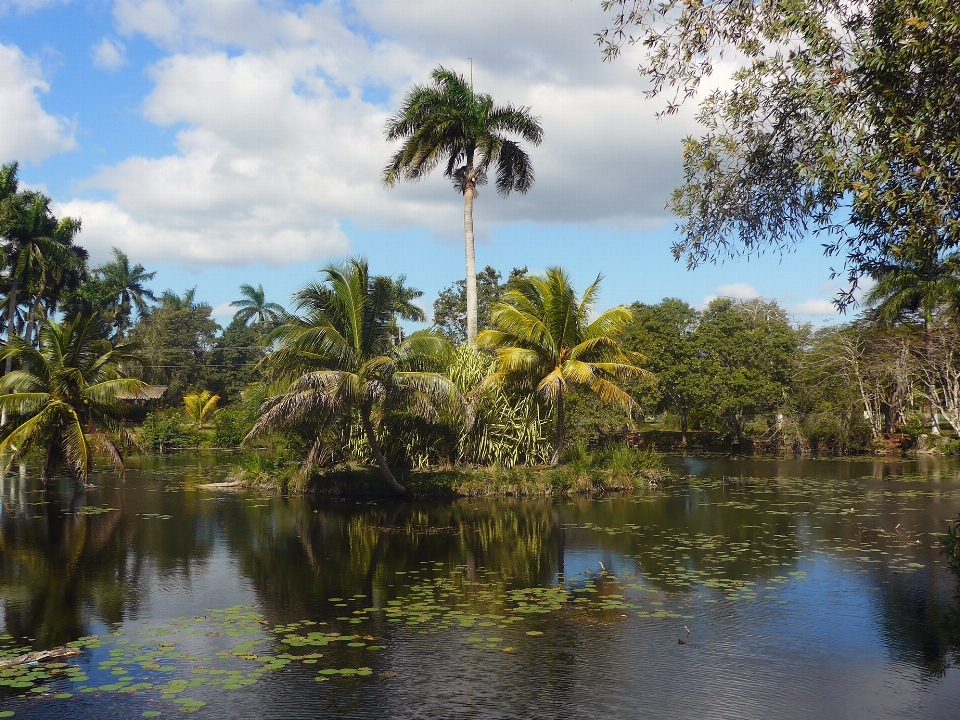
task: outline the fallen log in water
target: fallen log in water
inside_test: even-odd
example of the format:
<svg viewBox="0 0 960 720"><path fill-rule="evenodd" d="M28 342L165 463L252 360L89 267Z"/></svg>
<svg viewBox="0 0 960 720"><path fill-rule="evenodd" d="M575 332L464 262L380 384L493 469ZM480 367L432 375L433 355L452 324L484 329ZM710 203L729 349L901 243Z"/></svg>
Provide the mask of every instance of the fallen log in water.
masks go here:
<svg viewBox="0 0 960 720"><path fill-rule="evenodd" d="M61 647L48 650L30 652L16 657L0 660L0 669L3 669L20 665L53 660L58 660L80 656L83 652L79 648L67 647Z"/></svg>
<svg viewBox="0 0 960 720"><path fill-rule="evenodd" d="M245 489L246 484L243 480L238 479L236 480L230 480L223 482L201 484L197 486L199 489L206 490L235 489Z"/></svg>

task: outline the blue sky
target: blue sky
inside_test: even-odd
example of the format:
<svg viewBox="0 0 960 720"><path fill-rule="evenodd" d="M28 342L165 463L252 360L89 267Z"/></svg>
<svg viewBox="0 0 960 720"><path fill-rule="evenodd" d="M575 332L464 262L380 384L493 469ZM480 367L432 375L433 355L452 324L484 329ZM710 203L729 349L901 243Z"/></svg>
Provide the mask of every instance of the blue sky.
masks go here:
<svg viewBox="0 0 960 720"><path fill-rule="evenodd" d="M83 218L81 241L97 263L116 245L157 273L156 290L196 288L224 322L241 283L263 284L270 299L283 303L327 261L349 253L366 255L376 273L403 274L424 291L427 310L439 290L463 275L462 200L441 176L387 191L378 176L392 149L382 138L382 125L412 82L423 82L438 63L468 73L472 57L478 90L532 109L545 127L543 146L531 150L538 179L528 196L500 199L490 187L482 189L475 209L478 266L492 265L506 275L513 266L568 268L579 288L603 273L602 306L676 296L698 306L716 295L776 297L800 321L819 323L836 318L829 301L838 290L816 240L793 252L688 269L670 257L675 223L663 207L681 176L680 141L697 130L691 108L664 120L654 118L660 104L645 99L634 55L604 65L592 37L606 22L597 0L466 3L461 0L359 0L351 2L287 3L277 0L0 0L0 161L20 160L22 182L46 189L61 212Z"/></svg>

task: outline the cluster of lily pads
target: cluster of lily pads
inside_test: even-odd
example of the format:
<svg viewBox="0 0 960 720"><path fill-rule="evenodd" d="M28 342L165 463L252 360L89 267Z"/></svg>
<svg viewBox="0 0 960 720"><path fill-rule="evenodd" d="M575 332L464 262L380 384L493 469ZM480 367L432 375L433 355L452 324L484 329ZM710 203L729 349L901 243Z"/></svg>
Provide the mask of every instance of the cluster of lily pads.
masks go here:
<svg viewBox="0 0 960 720"><path fill-rule="evenodd" d="M410 575L415 583L404 588L402 596L373 607L366 595L328 599L339 616L328 621L305 620L273 625L254 608L241 606L207 612L204 616L176 618L162 625L129 625L109 634L81 638L68 645L84 652L81 657L64 662L14 666L0 671L0 695L36 696L48 701L96 693L123 693L188 713L204 708L212 691L237 691L255 684L269 674L294 666L313 673L318 683L334 679L362 678L373 675L375 654L392 642L402 642L402 632L432 633L461 629L461 642L480 650L514 652L520 643L543 635L547 626L536 619L593 622L621 621L630 610L643 617L680 617L625 597L613 574L586 580L571 588L560 579L556 586L512 589L497 573L488 572L480 579L470 579L464 566L447 571L437 564ZM28 651L8 636L0 638L0 661ZM145 710L144 717L156 717L161 710Z"/></svg>

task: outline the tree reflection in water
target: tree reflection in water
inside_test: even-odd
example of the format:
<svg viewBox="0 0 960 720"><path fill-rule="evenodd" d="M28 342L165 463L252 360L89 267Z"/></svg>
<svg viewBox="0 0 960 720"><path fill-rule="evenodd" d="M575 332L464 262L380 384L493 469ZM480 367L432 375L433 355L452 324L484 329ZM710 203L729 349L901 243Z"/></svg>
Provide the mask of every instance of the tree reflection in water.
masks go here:
<svg viewBox="0 0 960 720"><path fill-rule="evenodd" d="M516 609L516 590L562 588L559 611L532 616L553 643L537 658L534 645L517 647L513 660L487 658L514 672L535 665L557 695L572 693L586 657L600 666L650 641L646 632L659 632L657 607L680 628L691 623L696 642L707 642L712 630L723 647L731 628L752 641L765 633L750 622L822 623L816 631L842 651L845 639L829 633L874 631L888 656L934 678L960 662L960 590L944 570L930 539L960 507L956 469L938 463L926 469L934 477L914 482L864 462L863 481L848 477L790 479L802 466L781 461L772 480L690 479L648 496L520 501L366 502L208 494L196 486L220 478L225 470L202 458L146 459L130 468L126 485L102 474L95 489L79 496L66 484L45 498L28 475L11 474L0 488L0 593L5 631L39 648L59 645L120 622L169 620L156 611L158 595L170 597L165 613L199 586L219 608L239 602L216 578L231 574L249 589L269 626L309 619L331 623L364 607L408 606L415 591L440 606L451 597L465 614L502 616ZM814 568L830 580L856 579L844 592L857 592L867 618L854 630L843 630L842 619L790 615L797 604L830 606L829 583L803 580L802 570ZM379 637L411 639L408 627L373 613L363 631ZM453 664L465 654L462 644L438 642L431 662ZM640 597L643 615L616 605ZM664 622L669 639L676 648L675 626ZM791 586L794 596L768 589ZM675 616L690 613L696 622Z"/></svg>

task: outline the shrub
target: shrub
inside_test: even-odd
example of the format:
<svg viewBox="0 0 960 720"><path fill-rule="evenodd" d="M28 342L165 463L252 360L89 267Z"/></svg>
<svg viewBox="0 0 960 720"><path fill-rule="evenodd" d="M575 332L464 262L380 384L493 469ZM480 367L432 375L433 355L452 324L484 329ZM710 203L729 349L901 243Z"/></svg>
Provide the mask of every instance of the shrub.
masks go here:
<svg viewBox="0 0 960 720"><path fill-rule="evenodd" d="M197 430L184 423L182 416L178 413L173 414L156 412L148 414L142 427L141 434L143 444L149 449L160 453L197 447L200 443L201 435Z"/></svg>

